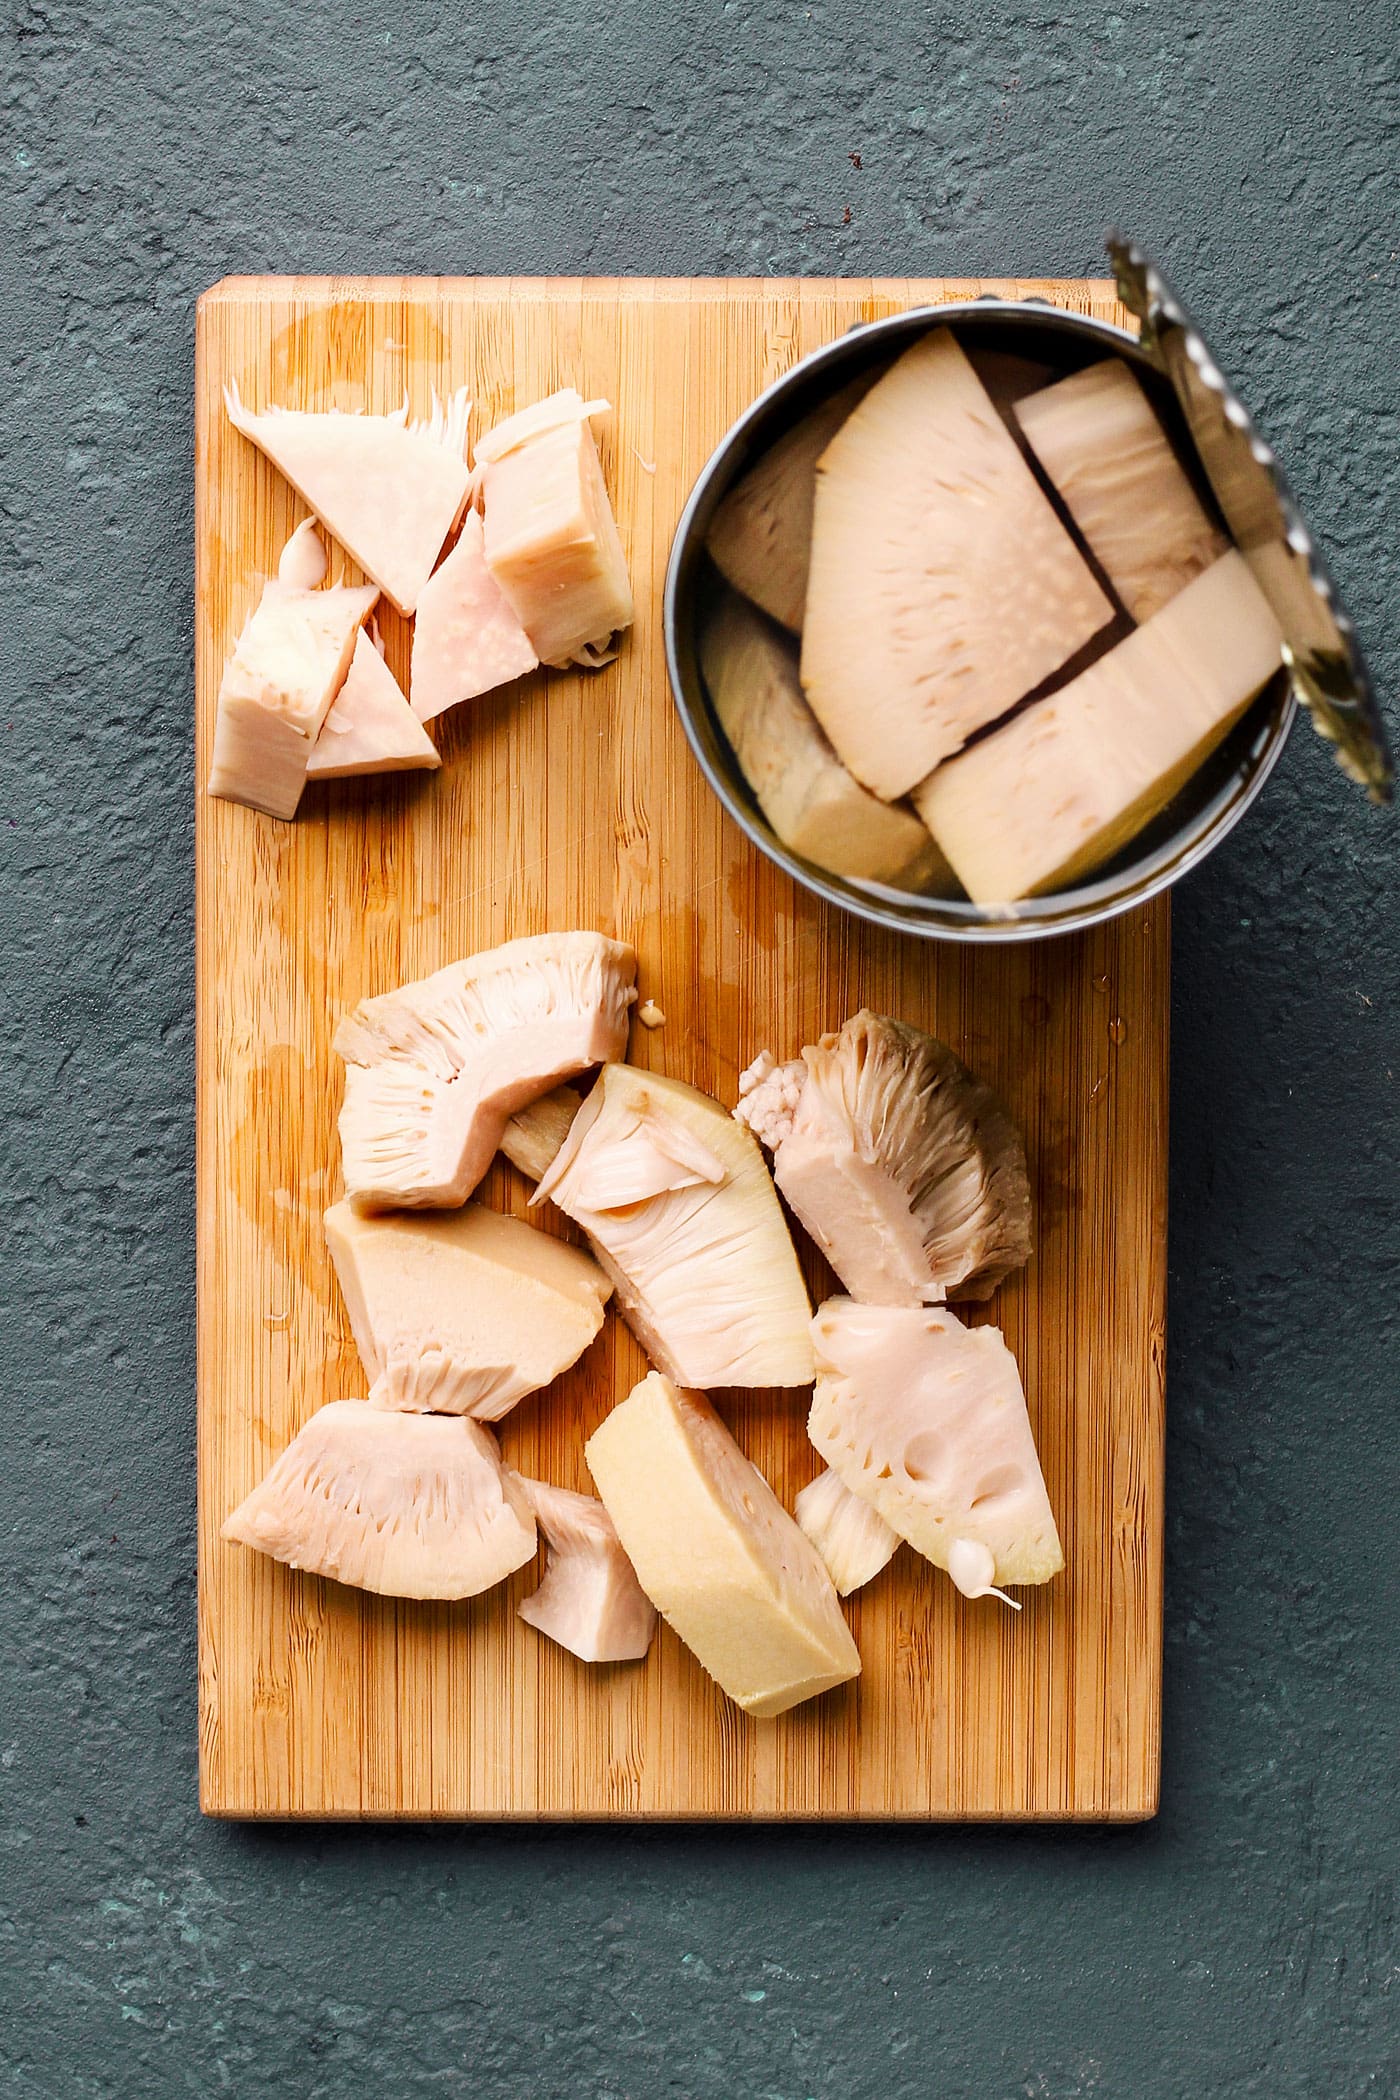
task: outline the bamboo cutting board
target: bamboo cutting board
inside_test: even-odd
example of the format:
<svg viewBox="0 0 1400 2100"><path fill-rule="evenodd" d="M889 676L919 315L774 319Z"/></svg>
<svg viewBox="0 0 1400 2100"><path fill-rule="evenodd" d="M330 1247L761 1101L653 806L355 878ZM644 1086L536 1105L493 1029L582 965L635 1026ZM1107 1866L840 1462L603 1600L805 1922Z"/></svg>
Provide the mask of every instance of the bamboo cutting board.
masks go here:
<svg viewBox="0 0 1400 2100"><path fill-rule="evenodd" d="M1076 940L975 953L902 939L855 924L795 889L725 819L691 759L667 694L659 602L672 531L693 478L733 418L796 358L855 323L917 303L1003 290L1115 315L1107 285L1026 283L247 279L224 282L201 301L196 351L200 1761L203 1808L228 1817L1144 1818L1156 1810L1159 1760L1168 928L1165 900ZM931 1028L1001 1090L1026 1133L1039 1215L1036 1259L989 1307L1020 1361L1068 1568L1018 1614L964 1599L907 1548L849 1608L865 1666L860 1682L768 1723L738 1713L664 1627L645 1665L589 1670L515 1617L536 1569L461 1607L393 1603L298 1574L219 1539L219 1524L320 1403L366 1391L319 1223L338 1191L336 1020L354 1001L510 936L578 925L630 939L666 1026L634 1030L631 1057L733 1101L738 1071L765 1045L785 1056L865 1003ZM638 622L619 661L599 674L540 673L441 722L442 773L309 789L298 822L286 826L203 794L221 664L303 506L222 414L226 381L251 404L384 409L469 383L478 430L565 382L617 404L601 445L637 592ZM560 1484L588 1488L583 1439L647 1367L628 1330L614 1319L577 1368L502 1425L509 1459ZM787 1505L816 1470L801 1396L730 1395L723 1411ZM523 1213L526 1186L500 1162L482 1194ZM390 666L407 682L408 628L382 609ZM832 1286L809 1257L814 1296Z"/></svg>

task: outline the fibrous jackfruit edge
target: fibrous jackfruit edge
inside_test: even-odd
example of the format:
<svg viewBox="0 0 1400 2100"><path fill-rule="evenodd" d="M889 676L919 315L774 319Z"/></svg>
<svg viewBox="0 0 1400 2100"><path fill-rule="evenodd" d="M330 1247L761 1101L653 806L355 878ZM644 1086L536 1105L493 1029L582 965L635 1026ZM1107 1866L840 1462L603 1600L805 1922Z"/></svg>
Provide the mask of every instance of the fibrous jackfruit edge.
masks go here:
<svg viewBox="0 0 1400 2100"><path fill-rule="evenodd" d="M455 1206L466 1200L485 1172L513 1113L566 1078L624 1052L637 960L631 947L590 931L530 936L466 959L395 991L362 1001L340 1025L333 1043L348 1065L340 1130L347 1195L359 1210Z"/></svg>
<svg viewBox="0 0 1400 2100"><path fill-rule="evenodd" d="M418 720L428 721L457 705L533 671L539 660L524 630L487 568L481 515L469 509L453 549L429 579L420 593L412 646L410 699Z"/></svg>
<svg viewBox="0 0 1400 2100"><path fill-rule="evenodd" d="M521 1619L587 1663L609 1663L640 1659L647 1654L655 1630L656 1610L640 1585L610 1517L600 1500L525 1478L520 1483L546 1545L546 1569L538 1588L518 1606Z"/></svg>
<svg viewBox="0 0 1400 2100"><path fill-rule="evenodd" d="M262 1481L224 1523L221 1535L307 1572L394 1597L449 1600L473 1596L502 1580L532 1557L537 1547L535 1523L517 1480L503 1468L492 1433L470 1418L395 1414L352 1400L330 1403L313 1415Z"/></svg>
<svg viewBox="0 0 1400 2100"><path fill-rule="evenodd" d="M413 713L373 638L363 628L357 636L349 669L311 751L306 769L312 778L333 779L417 769L438 769L441 757Z"/></svg>
<svg viewBox="0 0 1400 2100"><path fill-rule="evenodd" d="M738 1706L758 1717L771 1717L860 1673L860 1659L829 1576L819 1556L701 1394L678 1391L666 1376L653 1371L604 1421L585 1446L589 1468L642 1587L683 1642Z"/></svg>
<svg viewBox="0 0 1400 2100"><path fill-rule="evenodd" d="M828 1468L797 1495L793 1513L800 1529L818 1551L839 1594L845 1596L869 1583L888 1563L900 1543L899 1536L868 1501L850 1491L837 1474Z"/></svg>
<svg viewBox="0 0 1400 2100"><path fill-rule="evenodd" d="M904 1023L864 1010L781 1067L766 1053L742 1074L736 1115L773 1151L776 1184L853 1296L872 1303L911 1305L949 1297L985 1299L1006 1275L1029 1259L1032 1209L1021 1135L993 1093L938 1040Z"/></svg>

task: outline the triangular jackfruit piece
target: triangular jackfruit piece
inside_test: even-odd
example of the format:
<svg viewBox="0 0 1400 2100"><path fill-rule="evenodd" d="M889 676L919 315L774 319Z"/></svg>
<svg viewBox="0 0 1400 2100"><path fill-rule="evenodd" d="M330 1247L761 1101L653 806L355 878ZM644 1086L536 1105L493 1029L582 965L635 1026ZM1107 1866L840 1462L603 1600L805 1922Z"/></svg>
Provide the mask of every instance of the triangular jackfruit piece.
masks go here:
<svg viewBox="0 0 1400 2100"><path fill-rule="evenodd" d="M470 1597L496 1584L532 1557L537 1545L535 1525L519 1483L503 1466L491 1433L471 1419L391 1413L352 1399L325 1405L311 1418L261 1482L225 1522L221 1535L300 1569L385 1595L446 1600Z"/></svg>
<svg viewBox="0 0 1400 2100"><path fill-rule="evenodd" d="M351 664L310 755L307 772L314 777L333 779L378 773L441 767L440 757L369 635L362 630L357 638Z"/></svg>
<svg viewBox="0 0 1400 2100"><path fill-rule="evenodd" d="M521 1619L587 1663L607 1663L639 1659L647 1653L655 1630L656 1610L643 1591L604 1505L596 1498L524 1478L520 1483L546 1545L546 1570L538 1588L517 1607Z"/></svg>
<svg viewBox="0 0 1400 2100"><path fill-rule="evenodd" d="M468 500L472 477L464 456L470 402L465 388L453 394L444 408L434 393L429 419L410 423L407 404L386 416L337 411L310 412L271 406L258 413L245 408L235 385L225 389L226 408L233 425L261 449L401 613L413 614L420 591Z"/></svg>
<svg viewBox="0 0 1400 2100"><path fill-rule="evenodd" d="M432 719L453 707L535 670L539 661L526 633L487 568L481 518L474 509L466 514L456 544L420 592L412 646L410 700L420 722Z"/></svg>

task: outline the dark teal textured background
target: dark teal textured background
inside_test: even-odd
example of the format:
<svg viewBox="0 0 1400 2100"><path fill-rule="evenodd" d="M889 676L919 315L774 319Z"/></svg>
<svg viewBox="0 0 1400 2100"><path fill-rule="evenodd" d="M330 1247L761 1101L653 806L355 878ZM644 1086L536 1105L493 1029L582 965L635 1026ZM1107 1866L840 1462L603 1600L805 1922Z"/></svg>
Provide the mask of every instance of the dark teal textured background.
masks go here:
<svg viewBox="0 0 1400 2100"><path fill-rule="evenodd" d="M1332 2100L1400 2094L1396 1793L1397 1649L1397 834L1300 730L1257 812L1178 896L1175 955L1165 1781L1158 1823L1125 1831L255 1831L203 1826L196 1811L192 1247L191 372L195 297L227 271L1088 273L1114 219L1165 258L1277 443L1337 570L1386 696L1400 688L1397 377L1400 18L1394 5L1202 0L1084 6L553 0L473 6L90 5L4 0L0 249L0 764L0 1159L4 1187L0 1514L0 2094L47 2100L199 2094L327 2100L1079 2100Z"/></svg>

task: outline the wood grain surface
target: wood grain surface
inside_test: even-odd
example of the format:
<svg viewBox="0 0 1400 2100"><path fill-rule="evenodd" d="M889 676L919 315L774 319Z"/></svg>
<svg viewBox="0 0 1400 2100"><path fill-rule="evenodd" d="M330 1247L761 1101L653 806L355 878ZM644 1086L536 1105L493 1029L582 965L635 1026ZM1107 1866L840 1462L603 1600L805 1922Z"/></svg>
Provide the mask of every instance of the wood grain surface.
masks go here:
<svg viewBox="0 0 1400 2100"><path fill-rule="evenodd" d="M1079 939L973 953L865 929L795 889L725 819L689 755L665 683L659 601L672 530L694 477L733 418L800 355L859 321L937 298L1033 293L1112 318L1108 285L1044 282L251 279L223 282L199 306L196 385L200 1764L203 1808L222 1816L569 1818L1144 1818L1157 1807L1161 1638L1163 1352L1169 925L1165 900ZM1037 1198L1039 1251L989 1308L1018 1356L1068 1565L1015 1616L988 1599L972 1604L907 1548L849 1607L865 1668L858 1683L768 1723L738 1713L664 1627L645 1665L590 1670L516 1619L536 1569L461 1607L397 1604L299 1574L219 1539L219 1524L318 1405L366 1389L323 1239L321 1212L338 1194L336 1020L356 1000L515 934L593 926L633 941L664 1029L634 1027L631 1057L733 1101L738 1072L762 1046L787 1055L864 1003L932 1028L1002 1091L1026 1132ZM638 623L620 659L600 674L544 672L436 723L446 764L440 774L313 787L289 826L204 795L222 660L304 506L222 414L221 387L235 379L249 404L384 409L468 383L478 429L565 382L617 404L599 437L637 592ZM526 1470L585 1489L584 1436L646 1368L632 1335L614 1318L577 1368L503 1424L505 1452ZM735 1434L787 1503L816 1470L801 1396L721 1395ZM522 1212L526 1186L499 1162L483 1195ZM384 609L389 664L407 682L408 627ZM814 1296L831 1282L809 1255Z"/></svg>

